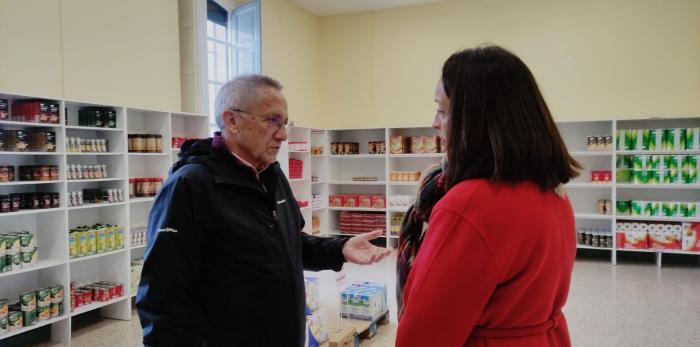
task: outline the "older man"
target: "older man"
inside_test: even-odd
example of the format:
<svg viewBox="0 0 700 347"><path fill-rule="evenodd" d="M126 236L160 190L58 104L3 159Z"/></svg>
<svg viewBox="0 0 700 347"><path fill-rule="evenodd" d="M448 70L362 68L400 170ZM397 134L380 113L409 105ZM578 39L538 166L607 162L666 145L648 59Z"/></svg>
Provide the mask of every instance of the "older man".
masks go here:
<svg viewBox="0 0 700 347"><path fill-rule="evenodd" d="M216 99L216 119L221 131L214 134L213 138L186 143L168 179L157 197L149 219L146 256L137 298L137 308L144 331L144 344L148 346L196 345L259 346L302 346L304 342L305 302L303 270L340 269L345 261L369 265L387 256L388 250L371 245L369 241L382 234L378 231L345 239L317 238L301 232L304 221L289 185L276 160L281 145L287 138L287 105L278 82L266 76L248 75L236 78L222 87Z"/></svg>

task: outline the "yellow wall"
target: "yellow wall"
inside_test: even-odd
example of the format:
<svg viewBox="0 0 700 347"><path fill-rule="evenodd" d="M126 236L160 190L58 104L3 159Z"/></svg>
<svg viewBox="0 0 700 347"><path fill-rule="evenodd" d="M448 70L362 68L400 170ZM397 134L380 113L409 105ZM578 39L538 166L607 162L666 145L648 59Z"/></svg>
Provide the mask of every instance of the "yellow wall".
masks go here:
<svg viewBox="0 0 700 347"><path fill-rule="evenodd" d="M23 94L61 98L63 93L61 66L61 26L59 14L60 0L0 0L0 91Z"/></svg>
<svg viewBox="0 0 700 347"><path fill-rule="evenodd" d="M0 0L0 41L3 45L0 61L0 90L20 94L29 94L153 109L180 110L180 84L178 14L178 2L170 0L116 0Z"/></svg>
<svg viewBox="0 0 700 347"><path fill-rule="evenodd" d="M514 51L530 66L557 120L619 119L653 115L700 115L700 0L659 1L655 0L528 0L455 0L426 5L401 8L369 13L324 17L320 21L321 43L321 94L319 126L332 128L348 127L428 125L434 113L433 92L443 61L454 51L486 42L496 43ZM293 69L294 65L279 61L280 69Z"/></svg>
<svg viewBox="0 0 700 347"><path fill-rule="evenodd" d="M321 79L320 62L320 19L286 0L265 0L261 2L262 72L280 81L284 87L283 92L287 99L290 119L300 124L307 126L319 124L321 91L320 86Z"/></svg>

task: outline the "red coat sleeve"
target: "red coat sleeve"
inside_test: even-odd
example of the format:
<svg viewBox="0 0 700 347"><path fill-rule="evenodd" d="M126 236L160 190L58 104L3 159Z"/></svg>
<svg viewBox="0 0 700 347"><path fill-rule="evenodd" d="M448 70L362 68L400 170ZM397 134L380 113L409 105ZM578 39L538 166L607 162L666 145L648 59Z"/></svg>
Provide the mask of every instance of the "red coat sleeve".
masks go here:
<svg viewBox="0 0 700 347"><path fill-rule="evenodd" d="M477 229L467 220L455 213L443 208L434 212L431 217L426 239L421 247L404 289L404 301L405 309L398 328L396 346L405 347L446 346L463 346L467 340L496 286L499 277L492 250L481 231Z"/></svg>

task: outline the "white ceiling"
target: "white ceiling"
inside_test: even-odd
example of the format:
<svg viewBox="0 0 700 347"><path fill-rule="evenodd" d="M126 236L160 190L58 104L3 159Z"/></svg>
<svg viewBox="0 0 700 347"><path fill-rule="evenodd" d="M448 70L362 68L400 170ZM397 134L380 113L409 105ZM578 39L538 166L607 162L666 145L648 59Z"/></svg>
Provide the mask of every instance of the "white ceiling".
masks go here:
<svg viewBox="0 0 700 347"><path fill-rule="evenodd" d="M380 10L391 8L400 7L444 1L446 0L290 0L304 8L310 12L317 15L322 16L355 13Z"/></svg>

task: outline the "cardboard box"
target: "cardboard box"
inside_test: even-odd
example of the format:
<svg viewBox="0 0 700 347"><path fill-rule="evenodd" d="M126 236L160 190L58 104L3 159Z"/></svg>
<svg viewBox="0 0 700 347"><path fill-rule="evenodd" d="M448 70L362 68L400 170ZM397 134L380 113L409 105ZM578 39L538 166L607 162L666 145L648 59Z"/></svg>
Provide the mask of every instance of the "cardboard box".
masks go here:
<svg viewBox="0 0 700 347"><path fill-rule="evenodd" d="M693 251L700 252L700 223L682 223L682 250L687 251Z"/></svg>
<svg viewBox="0 0 700 347"><path fill-rule="evenodd" d="M440 141L438 137L439 136L424 136L423 139L423 149L424 153L440 153L439 149Z"/></svg>
<svg viewBox="0 0 700 347"><path fill-rule="evenodd" d="M424 153L424 141L423 143L424 137L422 136L415 136L411 137L411 153Z"/></svg>
<svg viewBox="0 0 700 347"><path fill-rule="evenodd" d="M342 207L358 207L359 203L357 195L343 195L342 198Z"/></svg>
<svg viewBox="0 0 700 347"><path fill-rule="evenodd" d="M345 329L329 327L328 329L329 335L328 347L355 347L355 329L343 328Z"/></svg>

